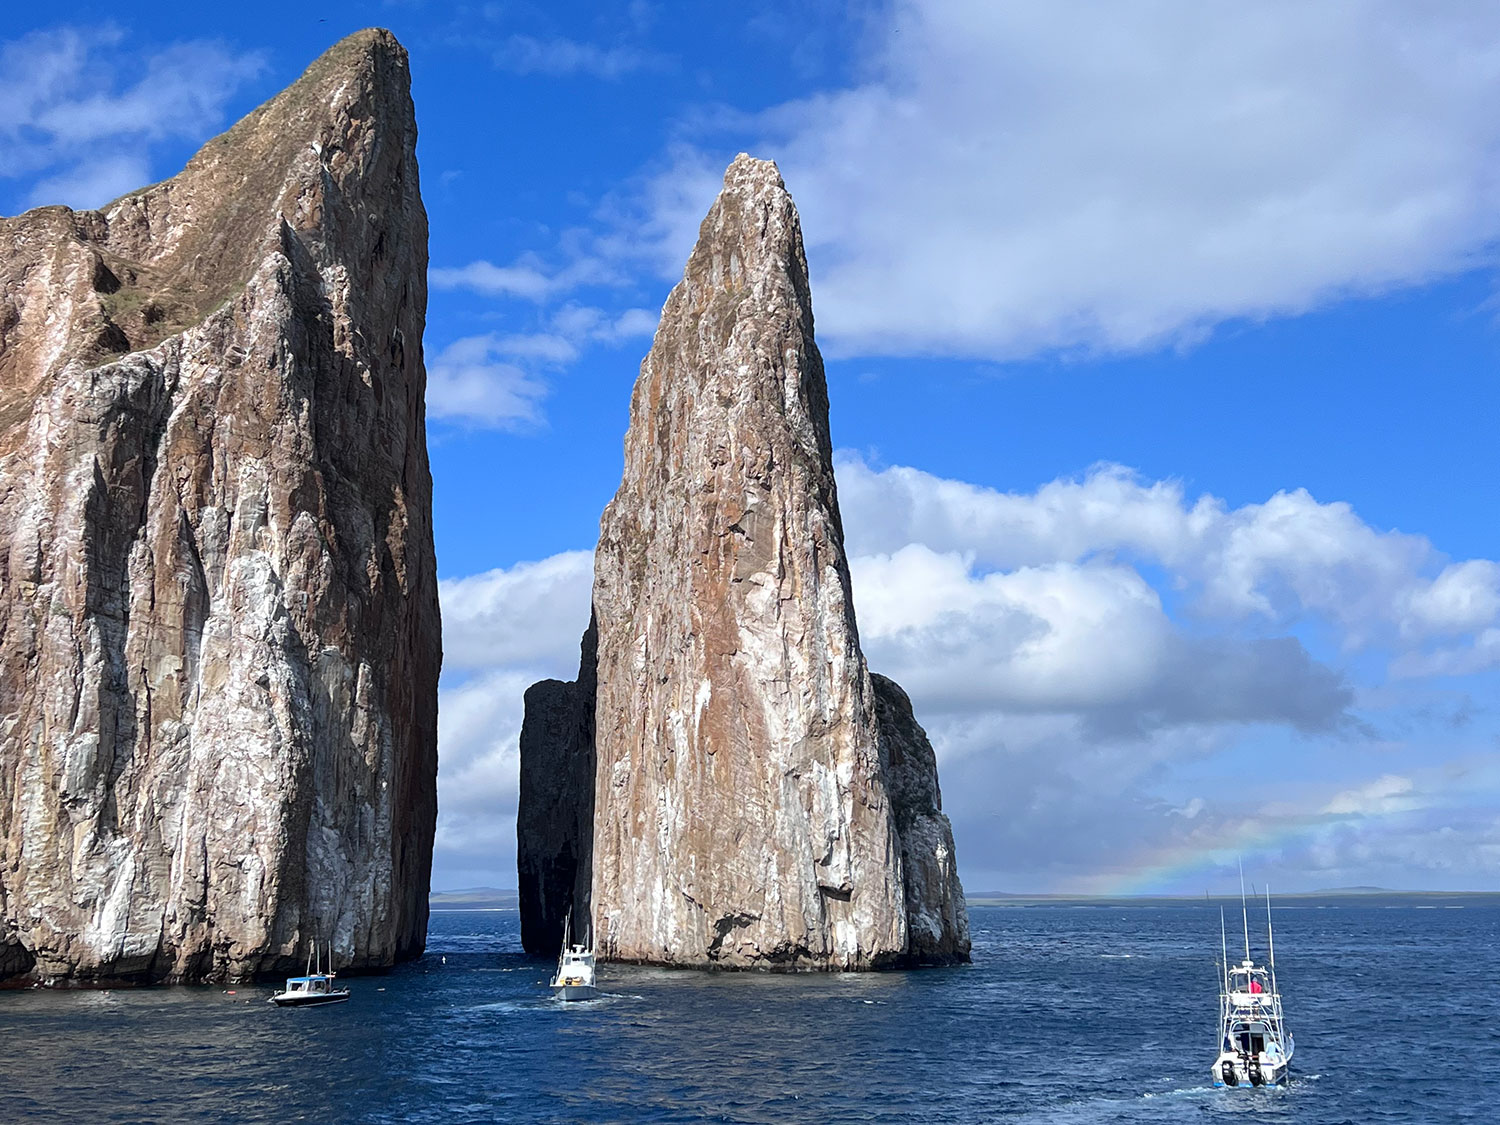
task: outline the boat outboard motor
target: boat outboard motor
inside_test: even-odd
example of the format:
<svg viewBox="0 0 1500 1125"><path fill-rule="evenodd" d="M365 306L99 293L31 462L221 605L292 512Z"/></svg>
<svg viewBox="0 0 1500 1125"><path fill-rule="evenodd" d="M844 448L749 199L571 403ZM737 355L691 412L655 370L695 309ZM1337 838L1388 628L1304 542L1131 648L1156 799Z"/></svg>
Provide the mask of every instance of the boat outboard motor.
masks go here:
<svg viewBox="0 0 1500 1125"><path fill-rule="evenodd" d="M1265 1079L1258 1057L1251 1055L1247 1061L1247 1071L1250 1082L1253 1086L1259 1087L1265 1084Z"/></svg>
<svg viewBox="0 0 1500 1125"><path fill-rule="evenodd" d="M1232 1060L1228 1059L1223 1059L1221 1066L1221 1072L1223 1081L1225 1085L1233 1087L1239 1084L1237 1073Z"/></svg>

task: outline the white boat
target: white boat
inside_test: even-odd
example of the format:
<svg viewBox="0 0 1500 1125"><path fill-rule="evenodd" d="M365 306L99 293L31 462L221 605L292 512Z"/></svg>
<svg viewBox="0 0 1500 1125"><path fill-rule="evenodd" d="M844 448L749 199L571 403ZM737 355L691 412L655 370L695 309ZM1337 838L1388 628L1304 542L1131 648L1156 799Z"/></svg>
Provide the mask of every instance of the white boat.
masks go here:
<svg viewBox="0 0 1500 1125"><path fill-rule="evenodd" d="M1258 966L1251 957L1248 924L1242 887L1242 914L1245 924L1245 958L1237 965L1229 965L1221 908L1221 961L1219 1052L1211 1070L1215 1087L1261 1086L1276 1087L1287 1082L1295 1046L1293 1037L1286 1029L1275 970L1274 939L1271 926L1269 891L1266 896L1267 914L1268 966Z"/></svg>
<svg viewBox="0 0 1500 1125"><path fill-rule="evenodd" d="M589 1000L597 996L594 953L588 944L576 945L570 942L571 911L565 922L563 941L557 971L550 983L554 996L563 1001Z"/></svg>
<svg viewBox="0 0 1500 1125"><path fill-rule="evenodd" d="M269 1002L281 1007L298 1006L310 1006L348 1001L351 994L349 987L335 987L336 975L332 968L332 952L330 943L330 969L326 972L321 971L321 960L319 955L317 969L313 968L313 954L309 955L308 974L300 977L287 978L284 990L273 994Z"/></svg>

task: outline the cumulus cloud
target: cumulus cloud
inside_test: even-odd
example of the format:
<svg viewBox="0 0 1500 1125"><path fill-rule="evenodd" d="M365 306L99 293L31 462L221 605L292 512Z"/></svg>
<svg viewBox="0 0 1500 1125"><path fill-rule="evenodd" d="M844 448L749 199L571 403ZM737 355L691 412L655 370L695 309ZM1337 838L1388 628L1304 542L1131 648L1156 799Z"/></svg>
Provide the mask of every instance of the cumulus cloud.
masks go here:
<svg viewBox="0 0 1500 1125"><path fill-rule="evenodd" d="M439 817L434 847L434 889L449 889L479 883L513 885L505 876L515 870L515 819L518 767L518 745L524 689L534 680L523 670L501 669L439 692L440 770L438 788ZM479 879L463 872L492 873Z"/></svg>
<svg viewBox="0 0 1500 1125"><path fill-rule="evenodd" d="M31 204L64 203L79 207L99 206L123 191L149 183L149 155L152 144L171 139L198 139L222 125L230 97L264 70L264 56L260 52L242 53L216 41L184 41L153 51L120 51L125 36L118 28L86 29L63 28L35 32L0 46L0 139L6 144L7 158L0 177L42 176L27 195Z"/></svg>
<svg viewBox="0 0 1500 1125"><path fill-rule="evenodd" d="M1139 871L1194 853L1208 865L1241 851L1308 887L1372 881L1399 884L1471 879L1500 841L1498 818L1475 808L1500 792L1500 756L1475 753L1475 765L1435 763L1434 720L1400 710L1365 656L1432 639L1483 653L1492 573L1488 561L1448 562L1424 539L1371 529L1343 504L1320 504L1300 492L1239 508L1110 466L1025 493L1004 493L899 467L879 471L844 453L837 469L862 643L872 667L903 683L940 754L945 807L953 818L970 888L1137 890ZM442 583L446 661L441 724L442 794L439 871L493 871L488 881L510 882L517 750L524 687L544 677L573 678L589 609L591 555L573 551ZM1328 651L1315 653L1282 626L1293 620L1314 625ZM1309 781L1299 763L1315 752L1321 763ZM1471 722L1455 738L1483 739ZM580 312L578 327L609 319ZM1414 649L1432 661L1447 650Z"/></svg>
<svg viewBox="0 0 1500 1125"><path fill-rule="evenodd" d="M1337 793L1322 810L1327 814L1341 816L1364 816L1406 810L1415 806L1412 778L1391 774L1385 774L1362 785Z"/></svg>
<svg viewBox="0 0 1500 1125"><path fill-rule="evenodd" d="M1049 352L1126 352L1195 340L1223 320L1299 313L1345 295L1377 293L1490 262L1500 226L1500 121L1491 110L1500 94L1500 10L1453 1L1417 7L1394 0L1243 5L1083 0L1049 4L998 4L975 0L898 0L887 7L857 83L781 105L750 120L729 118L724 147L712 131L670 152L640 200L643 219L635 231L667 277L679 269L728 156L744 146L777 159L802 211L817 291L820 340L835 354L946 355L1008 359Z"/></svg>
<svg viewBox="0 0 1500 1125"><path fill-rule="evenodd" d="M446 580L439 584L444 626L444 662L447 669L473 669L503 666L548 667L576 670L579 640L588 620L592 581L592 551L569 551L535 562L526 562L463 578Z"/></svg>
<svg viewBox="0 0 1500 1125"><path fill-rule="evenodd" d="M1184 723L1274 722L1310 731L1336 727L1352 699L1340 676L1314 661L1294 638L1187 637L1170 621L1155 590L1132 567L1064 562L985 574L974 574L967 559L913 543L890 556L857 556L851 560L864 647L872 665L896 678L933 714L988 710L1061 712L1085 716L1091 729L1119 734Z"/></svg>
<svg viewBox="0 0 1500 1125"><path fill-rule="evenodd" d="M513 886L515 866L515 816L518 781L518 743L526 687L542 678L574 678L578 666L580 638L589 616L592 575L592 552L576 551L440 583L444 638L444 671L439 703L439 820L435 851L435 886L443 889L482 883Z"/></svg>
<svg viewBox="0 0 1500 1125"><path fill-rule="evenodd" d="M458 339L444 348L429 362L426 401L428 414L432 419L448 420L512 430L541 423L541 404L547 393L546 382L504 357L516 355L502 336L488 334Z"/></svg>
<svg viewBox="0 0 1500 1125"><path fill-rule="evenodd" d="M1489 560L1448 561L1425 537L1371 528L1344 502L1320 503L1303 490L1279 493L1262 503L1232 508L1213 496L1188 497L1179 481L1146 482L1119 465L1099 465L1082 478L1052 481L1032 493L1005 493L903 467L875 470L857 457L844 454L838 464L840 497L848 529L851 555L885 555L917 542L940 552L964 552L980 570L1035 567L1056 559L1074 562L1119 557L1166 568L1199 616L1223 620L1255 620L1282 626L1311 618L1336 625L1343 645L1354 649L1380 641L1419 644L1433 638L1471 633L1500 620L1500 566Z"/></svg>

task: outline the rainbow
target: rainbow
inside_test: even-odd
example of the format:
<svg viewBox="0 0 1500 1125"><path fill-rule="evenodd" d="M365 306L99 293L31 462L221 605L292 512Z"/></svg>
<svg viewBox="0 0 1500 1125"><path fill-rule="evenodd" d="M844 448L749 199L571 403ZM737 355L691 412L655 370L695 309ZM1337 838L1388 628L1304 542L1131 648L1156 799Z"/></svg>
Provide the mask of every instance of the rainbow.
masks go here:
<svg viewBox="0 0 1500 1125"><path fill-rule="evenodd" d="M1081 878L1072 893L1117 897L1153 894L1172 895L1195 895L1207 891L1217 894L1237 894L1239 862L1243 861L1247 871L1281 868L1275 856L1286 844L1302 839L1344 818L1318 813L1268 820L1247 820L1228 828L1211 842L1200 838L1153 850L1137 860L1129 869Z"/></svg>

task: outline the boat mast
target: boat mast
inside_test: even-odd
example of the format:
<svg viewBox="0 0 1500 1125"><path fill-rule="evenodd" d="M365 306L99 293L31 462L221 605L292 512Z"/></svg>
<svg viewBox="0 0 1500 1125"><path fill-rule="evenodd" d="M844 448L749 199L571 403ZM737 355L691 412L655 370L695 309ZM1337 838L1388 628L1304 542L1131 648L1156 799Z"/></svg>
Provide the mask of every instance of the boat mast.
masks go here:
<svg viewBox="0 0 1500 1125"><path fill-rule="evenodd" d="M1246 901L1242 858L1239 862L1242 904L1242 916L1244 928L1245 950L1245 958L1247 962L1251 962L1250 945L1248 934L1248 917Z"/></svg>
<svg viewBox="0 0 1500 1125"><path fill-rule="evenodd" d="M1224 911L1221 905L1221 963L1224 993L1227 998L1230 991L1229 982L1229 973L1227 961L1227 938Z"/></svg>
<svg viewBox="0 0 1500 1125"><path fill-rule="evenodd" d="M1274 941L1271 914L1271 903L1269 891L1269 885L1265 891L1266 898L1268 942L1272 994L1279 995L1277 988L1274 951Z"/></svg>

